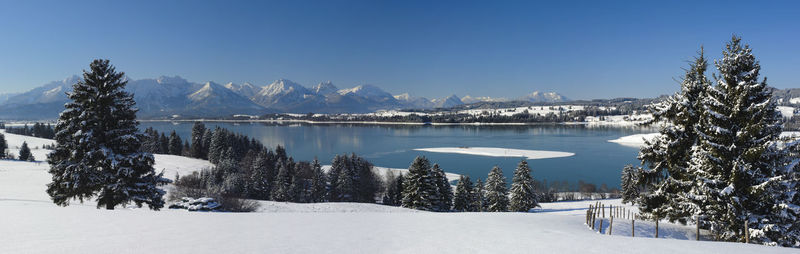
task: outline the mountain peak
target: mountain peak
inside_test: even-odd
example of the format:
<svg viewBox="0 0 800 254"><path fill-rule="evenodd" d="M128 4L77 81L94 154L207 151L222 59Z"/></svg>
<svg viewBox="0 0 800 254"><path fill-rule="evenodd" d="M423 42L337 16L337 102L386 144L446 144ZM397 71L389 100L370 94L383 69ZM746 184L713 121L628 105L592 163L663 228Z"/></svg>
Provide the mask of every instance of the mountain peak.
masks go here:
<svg viewBox="0 0 800 254"><path fill-rule="evenodd" d="M326 81L320 83L311 90L317 94L324 95L333 93L337 92L338 88L336 86L335 87L331 81Z"/></svg>
<svg viewBox="0 0 800 254"><path fill-rule="evenodd" d="M182 84L189 83L188 81L179 76L167 76L161 75L163 76L159 76L156 80L157 83L162 84Z"/></svg>

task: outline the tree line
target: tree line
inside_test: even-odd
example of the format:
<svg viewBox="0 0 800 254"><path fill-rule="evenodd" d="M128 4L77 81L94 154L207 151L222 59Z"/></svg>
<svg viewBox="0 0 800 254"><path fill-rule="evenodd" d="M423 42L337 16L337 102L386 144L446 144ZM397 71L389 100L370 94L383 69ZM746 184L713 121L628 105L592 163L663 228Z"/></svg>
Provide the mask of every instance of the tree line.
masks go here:
<svg viewBox="0 0 800 254"><path fill-rule="evenodd" d="M4 125L6 132L14 134L43 138L48 139L53 139L55 136L55 131L54 127L50 124L34 123L32 127L26 124L22 127L15 127L5 126Z"/></svg>

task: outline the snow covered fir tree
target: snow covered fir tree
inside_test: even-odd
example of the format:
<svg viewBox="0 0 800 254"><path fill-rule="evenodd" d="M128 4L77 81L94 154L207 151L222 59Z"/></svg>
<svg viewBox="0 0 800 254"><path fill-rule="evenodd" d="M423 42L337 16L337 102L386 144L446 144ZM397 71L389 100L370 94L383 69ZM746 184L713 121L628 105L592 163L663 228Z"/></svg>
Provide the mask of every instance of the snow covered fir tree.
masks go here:
<svg viewBox="0 0 800 254"><path fill-rule="evenodd" d="M118 206L133 203L139 206L146 204L152 209L157 210L164 206L163 191L158 187L170 181L153 170L154 159L152 154L140 152L141 146L140 136L137 132L136 108L132 95L124 90L126 82L123 72L117 72L108 60L94 60L90 65L90 71L84 71L83 80L73 85L73 90L67 94L71 101L66 104L55 127L57 144L48 157L52 182L47 185L47 192L56 204L64 206L69 205L71 199L84 200L97 197L97 206L112 209Z"/></svg>
<svg viewBox="0 0 800 254"><path fill-rule="evenodd" d="M515 170L511 185L509 209L510 211L523 212L527 212L531 209L539 206L537 199L537 194L535 193L534 180L531 175L531 171L526 160L522 160Z"/></svg>
<svg viewBox="0 0 800 254"><path fill-rule="evenodd" d="M766 79L759 78L761 67L749 46L742 43L739 37L734 36L722 52L722 59L715 61L716 72L714 86L705 78L706 62L702 52L689 67L681 84L681 91L651 108L656 122L663 124L659 136L642 147L639 156L645 168L639 171L627 166L623 173L623 190L626 201L632 200L639 205L642 215L652 219L664 218L673 221L699 223L701 227L710 230L719 240L744 242L746 238L755 243L793 247L800 247L800 197L797 193L800 171L798 167L798 142L781 138L782 123ZM638 197L633 197L640 190Z"/></svg>

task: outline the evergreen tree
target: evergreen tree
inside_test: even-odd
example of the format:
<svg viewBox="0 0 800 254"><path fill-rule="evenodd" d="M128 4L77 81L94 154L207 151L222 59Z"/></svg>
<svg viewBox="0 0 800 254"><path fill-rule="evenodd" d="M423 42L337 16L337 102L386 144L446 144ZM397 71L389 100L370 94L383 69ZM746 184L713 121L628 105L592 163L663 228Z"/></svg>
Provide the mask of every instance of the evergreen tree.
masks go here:
<svg viewBox="0 0 800 254"><path fill-rule="evenodd" d="M396 194L398 191L397 178L391 170L386 173L385 180L386 185L384 194L382 200L382 204L384 205L397 206L399 202L394 198L398 196Z"/></svg>
<svg viewBox="0 0 800 254"><path fill-rule="evenodd" d="M173 129L169 137L168 146L169 154L174 155L182 155L183 151L183 148L181 139Z"/></svg>
<svg viewBox="0 0 800 254"><path fill-rule="evenodd" d="M472 207L473 211L478 212L482 212L487 210L487 204L484 185L481 179L478 179L473 189L472 198Z"/></svg>
<svg viewBox="0 0 800 254"><path fill-rule="evenodd" d="M328 177L327 178L329 182L329 188L328 186L329 191L328 196L329 201L334 202L340 202L340 192L338 188L338 184L340 175L342 171L344 171L346 166L345 163L346 158L344 156L336 155L332 161L331 167L328 173Z"/></svg>
<svg viewBox="0 0 800 254"><path fill-rule="evenodd" d="M635 169L633 165L628 164L623 168L621 176L621 187L622 203L629 203L633 204L639 196L639 188L637 184L638 180L638 176L637 169Z"/></svg>
<svg viewBox="0 0 800 254"><path fill-rule="evenodd" d="M355 169L356 174L354 180L356 184L356 202L371 203L375 203L377 194L381 191L383 183L381 179L375 173L373 170L373 165L365 159L357 156L353 153L351 156L351 164Z"/></svg>
<svg viewBox="0 0 800 254"><path fill-rule="evenodd" d="M403 196L403 192L405 184L405 176L401 173L396 177L395 182L395 187L396 185L394 192L392 192L393 200L393 205L396 206L401 206L402 204Z"/></svg>
<svg viewBox="0 0 800 254"><path fill-rule="evenodd" d="M23 142L22 146L20 148L19 155L18 159L22 161L34 161L35 159L31 153L31 151L26 142Z"/></svg>
<svg viewBox="0 0 800 254"><path fill-rule="evenodd" d="M188 157L192 157L191 151L191 146L188 140L184 140L182 151L181 155L184 156Z"/></svg>
<svg viewBox="0 0 800 254"><path fill-rule="evenodd" d="M319 202L325 202L326 193L326 183L327 179L325 174L321 168L322 167L316 157L312 162L312 171L313 173L311 181L311 187L309 195L309 201L314 203Z"/></svg>
<svg viewBox="0 0 800 254"><path fill-rule="evenodd" d="M650 110L655 119L649 123L658 123L663 124L657 137L649 141L640 149L639 158L649 169L642 171L636 171L637 176L629 179L636 179L637 183L632 185L646 186L649 191L639 199L641 213L649 217L664 218L674 221L686 222L695 208L690 199L685 194L691 190L694 177L689 168L689 163L693 146L697 145L700 136L695 130L699 125L704 109L702 102L710 83L705 76L707 65L702 49L686 71L681 83L681 91L663 101L650 106Z"/></svg>
<svg viewBox="0 0 800 254"><path fill-rule="evenodd" d="M470 176L463 175L459 177L459 181L456 187L456 191L454 197L454 201L453 210L461 212L474 211L473 189L473 185L469 177Z"/></svg>
<svg viewBox="0 0 800 254"><path fill-rule="evenodd" d="M160 137L158 140L159 148L159 154L169 154L169 139L164 135L166 134L162 133L161 132Z"/></svg>
<svg viewBox="0 0 800 254"><path fill-rule="evenodd" d="M274 186L271 194L272 200L284 202L288 201L292 201L294 199L292 191L292 174L289 163L282 161L278 163L278 174L273 185Z"/></svg>
<svg viewBox="0 0 800 254"><path fill-rule="evenodd" d="M4 159L7 158L7 153L6 151L8 148L7 142L4 135L1 132L0 134L0 159Z"/></svg>
<svg viewBox="0 0 800 254"><path fill-rule="evenodd" d="M202 137L202 157L199 158L205 159L209 159L209 155L210 151L209 151L212 139L213 133L214 132L210 129L206 129Z"/></svg>
<svg viewBox="0 0 800 254"><path fill-rule="evenodd" d="M488 212L504 212L508 210L508 204L509 202L507 192L506 184L506 179L503 175L502 171L499 167L495 166L490 172L487 178L485 186L486 196L486 206Z"/></svg>
<svg viewBox="0 0 800 254"><path fill-rule="evenodd" d="M73 86L73 91L67 94L70 100L65 106L65 110L61 113L56 128L56 147L48 157L52 182L48 185L47 192L56 204L66 206L72 198L76 198L82 201L97 195L98 207L109 209L132 202L139 206L145 203L152 209L160 209L164 204L163 196L165 192L157 186L169 183L168 179L162 177L163 173L156 174L153 168L154 159L152 154L141 152L141 141L137 131L136 111L134 97L123 89L127 82L123 79L124 73L117 73L107 60L94 60L90 66L91 72L84 71L84 79Z"/></svg>
<svg viewBox="0 0 800 254"><path fill-rule="evenodd" d="M413 209L432 211L434 209L431 197L434 196L437 191L437 186L431 176L430 162L423 156L417 156L409 167L409 171L405 178L404 183L402 206Z"/></svg>
<svg viewBox="0 0 800 254"><path fill-rule="evenodd" d="M305 182L301 177L296 174L295 173L292 177L290 189L290 195L291 199L290 201L298 203L305 203L306 201L306 189L307 189L304 183Z"/></svg>
<svg viewBox="0 0 800 254"><path fill-rule="evenodd" d="M443 212L446 211L450 211L452 206L453 200L453 193L451 185L447 179L446 175L442 169L440 168L438 164L434 164L431 170L431 178L435 181L437 193L435 197L434 204L434 210Z"/></svg>
<svg viewBox="0 0 800 254"><path fill-rule="evenodd" d="M191 151L191 157L198 158L205 158L207 153L203 144L204 136L206 130L205 125L201 122L195 122L193 125L191 135L192 148Z"/></svg>
<svg viewBox="0 0 800 254"><path fill-rule="evenodd" d="M228 142L228 137L226 129L216 128L211 136L211 141L209 146L209 150L208 159L212 164L217 164L221 159L224 153L230 145Z"/></svg>
<svg viewBox="0 0 800 254"><path fill-rule="evenodd" d="M741 38L734 36L723 52L723 59L714 62L720 76L715 75L716 85L706 90L707 97L702 101L705 108L698 131L700 143L693 151L691 169L696 175L693 188L689 194L697 199L693 199L697 216L701 216L721 239L731 241L742 241L744 237L744 221L750 221L748 230L758 232L764 237L757 237L753 240L767 243L778 239L769 239L770 235L780 235L786 232L776 232L779 228L773 226L778 220L772 209L781 205L774 199L776 194L768 188L771 182L785 176L785 152L781 149L771 149L772 144L777 142L782 129L780 116L765 80L759 81L760 64L753 55L748 45L742 45Z"/></svg>
<svg viewBox="0 0 800 254"><path fill-rule="evenodd" d="M251 167L248 187L249 187L248 193L250 198L260 200L269 200L270 196L270 190L272 182L270 181L269 170L272 166L267 156L268 156L266 152L260 152L256 157Z"/></svg>
<svg viewBox="0 0 800 254"><path fill-rule="evenodd" d="M531 175L531 171L526 160L522 160L518 165L515 171L512 179L510 203L509 208L511 211L526 212L535 207L539 207L537 199L537 195L535 192L534 180Z"/></svg>

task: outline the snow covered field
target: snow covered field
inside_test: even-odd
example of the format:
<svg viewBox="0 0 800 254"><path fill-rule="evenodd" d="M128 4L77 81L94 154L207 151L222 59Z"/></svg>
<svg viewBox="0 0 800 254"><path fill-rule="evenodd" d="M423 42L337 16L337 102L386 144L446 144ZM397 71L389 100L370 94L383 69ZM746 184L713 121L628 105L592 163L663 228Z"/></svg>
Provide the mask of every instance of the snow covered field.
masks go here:
<svg viewBox="0 0 800 254"><path fill-rule="evenodd" d="M584 225L585 210L593 201L546 203L532 213L432 213L372 204L337 203L301 204L262 201L259 213L210 213L173 210L152 211L145 209L127 208L110 211L95 208L95 202L75 203L68 207L58 207L52 203L44 190L50 179L47 163L0 160L0 245L0 253L534 253L797 253L796 249L770 247L737 243L701 242L680 239L694 239L693 227L662 223L660 236L668 239L652 239L653 223L636 221L636 238L629 237L630 224L615 220L613 235L601 235ZM156 155L156 169L164 169L171 178L175 172L187 173L208 166L207 162L175 156ZM7 134L10 146L19 146L24 139L33 144L33 138ZM619 200L603 200L605 204L619 205Z"/></svg>
<svg viewBox="0 0 800 254"><path fill-rule="evenodd" d="M530 150L487 147L442 147L438 148L419 148L413 150L438 153L448 153L463 154L496 157L523 157L527 159L540 159L566 157L573 156L574 153L554 151Z"/></svg>

